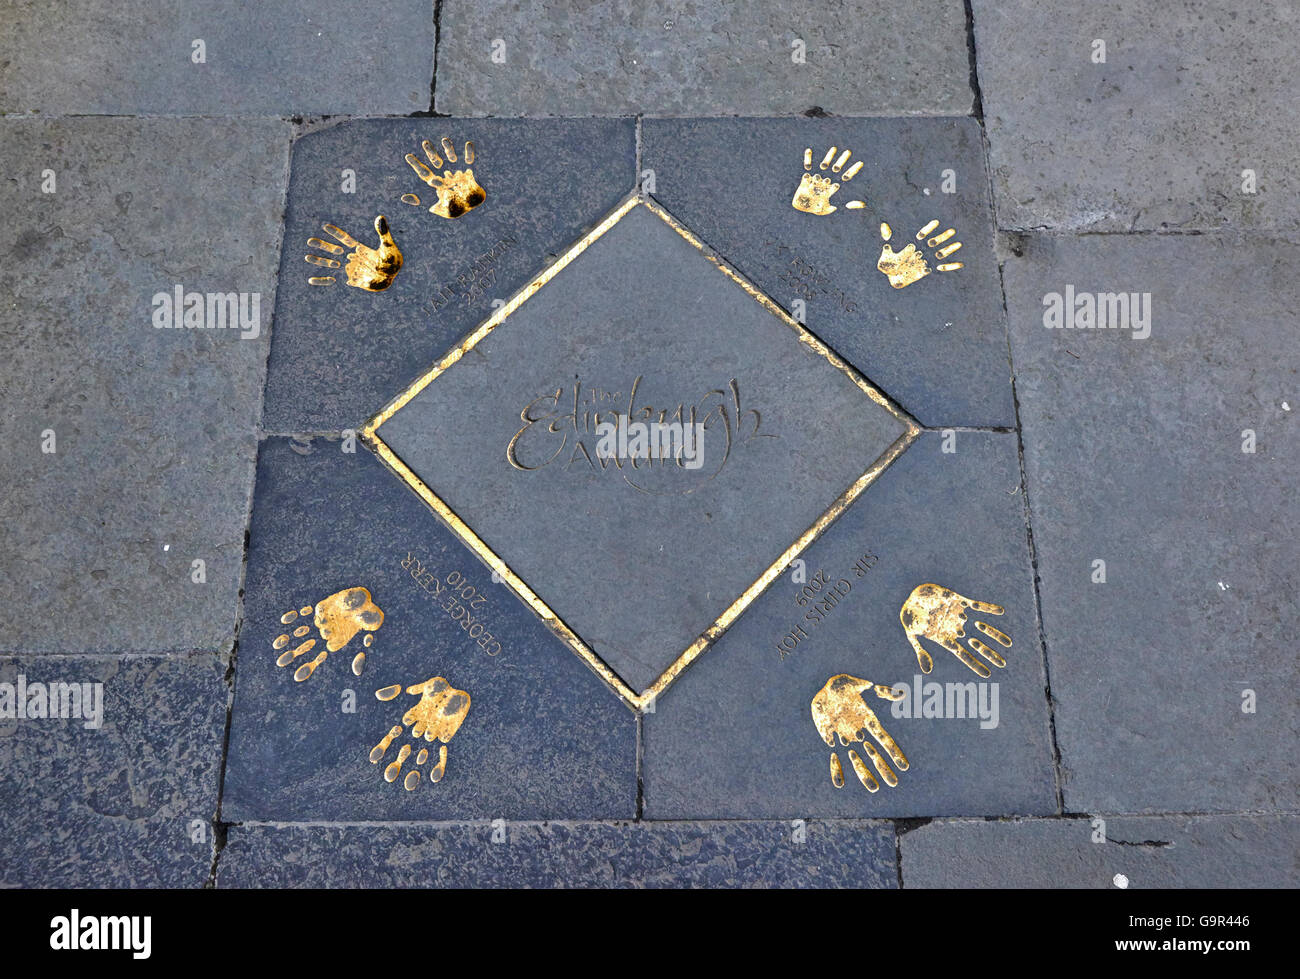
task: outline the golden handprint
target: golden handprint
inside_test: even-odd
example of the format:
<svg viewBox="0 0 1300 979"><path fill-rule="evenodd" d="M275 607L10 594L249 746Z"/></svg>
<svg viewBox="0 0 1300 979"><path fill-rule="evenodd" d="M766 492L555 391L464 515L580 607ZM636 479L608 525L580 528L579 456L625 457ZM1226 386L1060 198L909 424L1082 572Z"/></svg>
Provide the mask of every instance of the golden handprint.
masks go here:
<svg viewBox="0 0 1300 979"><path fill-rule="evenodd" d="M327 223L322 226L323 230L340 244L313 237L308 240L308 246L325 252L326 256L309 254L304 257L307 263L330 269L340 269L341 263L335 256L341 255L348 249L352 249L343 267L349 286L375 292L387 289L402 266L403 258L392 236L385 216L378 215L373 225L381 241L377 250L362 244L340 228ZM333 275L309 277L309 284L316 286L332 286L336 280Z"/></svg>
<svg viewBox="0 0 1300 979"><path fill-rule="evenodd" d="M830 678L814 697L811 704L812 718L818 732L827 745L834 749L837 736L842 747L859 743L882 780L892 788L898 784L897 776L869 739L874 739L888 754L900 771L908 771L909 763L899 746L886 731L864 699L864 694L872 690L877 697L890 701L900 700L906 694L844 673ZM848 757L861 784L871 793L878 791L879 784L856 751L850 748ZM831 781L837 789L844 786L843 770L837 754L832 750L830 757Z"/></svg>
<svg viewBox="0 0 1300 979"><path fill-rule="evenodd" d="M840 189L841 184L820 173L812 174L812 148L805 148L803 160L804 172L791 204L796 210L816 215L827 215L838 209L830 203L830 198ZM826 153L819 165L819 171L830 170L833 175L839 175L844 170L842 179L846 183L854 178L864 165L862 161L854 162L846 171L844 168L851 156L851 151L845 150L836 157L838 147L832 146ZM854 200L845 204L848 209L858 209L865 206L864 201Z"/></svg>
<svg viewBox="0 0 1300 979"><path fill-rule="evenodd" d="M313 650L320 641L325 647L311 660L300 665L294 673L295 682L305 681L327 658L329 653L343 648L361 631L367 631L362 644L368 648L373 641L373 634L384 622L384 613L373 601L370 591L363 587L353 587L332 594L314 606L307 606L284 613L279 620L286 627L301 617L312 616L318 636L307 638L312 631L311 625L303 624L277 637L272 644L274 649L283 651L277 660L277 665L283 667ZM360 676L366 659L365 651L361 651L353 658L352 669L354 675ZM304 640L292 648L287 648L295 640Z"/></svg>
<svg viewBox="0 0 1300 979"><path fill-rule="evenodd" d="M914 589L900 610L900 620L917 657L921 670L928 675L933 667L932 658L919 642L921 636L937 644L953 654L980 677L988 678L992 672L958 643L965 635L966 608L992 615L1002 615L1005 610L1001 606L969 599L951 590L932 583L925 583ZM975 636L966 640L971 648L990 663L999 668L1006 667L1006 661L1000 654ZM1005 647L1011 647L1012 641L1007 635L978 619L974 625L980 632Z"/></svg>
<svg viewBox="0 0 1300 979"><path fill-rule="evenodd" d="M448 137L442 137L442 156L427 139L421 142L422 148L433 170L410 152L404 159L421 180L436 192L438 198L428 212L454 220L483 203L486 197L484 189L477 183L472 169L467 168L476 160L472 140L464 144L464 170L446 170L439 174L434 172L458 161L454 145ZM403 202L416 206L422 203L416 194L407 194L402 197Z"/></svg>
<svg viewBox="0 0 1300 979"><path fill-rule="evenodd" d="M901 252L894 252L891 245L892 229L887 223L882 223L879 229L884 242L877 267L879 271L887 276L892 287L903 288L930 274L931 270L924 253L913 243L909 242ZM960 241L945 245L956 233L953 228L949 228L925 242L928 248L938 248L934 253L934 259L942 260L963 247ZM938 220L932 220L919 230L915 236L918 241L922 240L939 226ZM959 262L937 264L936 269L942 272L954 271L965 267Z"/></svg>
<svg viewBox="0 0 1300 979"><path fill-rule="evenodd" d="M438 762L429 772L430 781L436 783L445 775L448 753L447 744L452 739L467 716L470 706L470 695L465 691L452 688L445 678L439 676L405 688L407 694L421 696L420 701L406 712L400 725L394 725L370 753L370 763L378 763L395 740L403 735L403 725L409 726L411 740L440 741ZM404 744L395 759L386 766L383 777L389 784L397 779L404 764L416 749L412 744ZM403 781L404 789L412 791L420 781L420 768L428 759L428 747L419 747L415 761L416 768L409 771ZM385 702L396 698L404 689L399 683L376 690L376 698Z"/></svg>

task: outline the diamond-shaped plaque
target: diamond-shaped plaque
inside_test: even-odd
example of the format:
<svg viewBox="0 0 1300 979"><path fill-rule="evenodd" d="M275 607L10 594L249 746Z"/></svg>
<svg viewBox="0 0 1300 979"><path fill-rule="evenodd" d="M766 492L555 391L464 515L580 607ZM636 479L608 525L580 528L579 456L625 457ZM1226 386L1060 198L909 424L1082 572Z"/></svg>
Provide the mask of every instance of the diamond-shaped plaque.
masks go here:
<svg viewBox="0 0 1300 979"><path fill-rule="evenodd" d="M916 424L786 313L746 282L654 203L631 197L413 384L371 422L365 436L384 460L634 707L646 706L917 436Z"/></svg>

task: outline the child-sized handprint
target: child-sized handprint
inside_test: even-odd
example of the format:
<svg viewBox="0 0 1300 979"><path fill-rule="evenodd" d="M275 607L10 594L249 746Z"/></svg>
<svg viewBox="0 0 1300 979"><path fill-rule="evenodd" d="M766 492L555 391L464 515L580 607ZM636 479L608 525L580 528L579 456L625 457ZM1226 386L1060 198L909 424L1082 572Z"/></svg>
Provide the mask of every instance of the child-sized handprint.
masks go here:
<svg viewBox="0 0 1300 979"><path fill-rule="evenodd" d="M900 620L916 653L919 666L924 673L931 673L933 666L932 658L919 642L920 637L930 640L953 654L980 677L988 678L992 672L958 643L965 636L966 608L992 615L1002 615L1005 610L1001 606L969 599L951 590L932 583L926 583L915 588L900 609ZM1000 654L976 637L970 637L967 641L971 648L990 663L999 668L1006 667L1006 661ZM1007 635L978 619L975 624L978 630L1004 647L1011 647L1012 641Z"/></svg>
<svg viewBox="0 0 1300 979"><path fill-rule="evenodd" d="M378 764L394 740L403 735L403 725L409 726L411 740L440 741L438 762L429 772L430 781L436 783L445 775L448 754L447 743L452 739L467 716L470 706L470 695L465 691L452 688L445 678L439 676L405 688L407 694L421 696L420 701L406 712L400 725L394 725L370 753L370 761ZM389 784L397 779L404 764L416 748L411 744L404 744L395 759L386 766L383 777ZM396 698L404 689L399 683L376 690L376 698L385 702ZM408 772L403 781L404 789L412 791L420 781L420 771L418 767ZM428 749L420 746L415 761L416 766L422 766L428 760Z"/></svg>
<svg viewBox="0 0 1300 979"><path fill-rule="evenodd" d="M298 625L292 632L279 635L272 643L274 649L283 651L277 660L277 665L283 667L314 649L319 640L325 647L311 660L300 665L294 673L295 682L305 681L327 658L329 653L343 648L361 631L367 631L362 644L368 648L374 639L372 633L379 629L384 620L384 613L373 601L370 591L363 587L351 587L332 594L314 606L307 606L284 613L279 620L286 627L302 616L311 616L319 636L305 639L313 631L309 624ZM360 676L366 659L365 651L360 651L352 660L353 675ZM294 639L304 640L293 648L287 648Z"/></svg>
<svg viewBox="0 0 1300 979"><path fill-rule="evenodd" d="M362 244L346 232L331 224L323 224L323 230L341 244L335 244L315 237L308 239L308 246L324 252L329 256L337 256L352 248L344 268L348 286L375 292L387 289L402 266L403 258L392 236L385 216L378 215L373 225L381 241L377 249ZM338 269L341 264L338 258L309 254L304 257L307 263L330 269ZM335 276L311 276L308 283L315 286L329 286L336 282Z"/></svg>
<svg viewBox="0 0 1300 979"><path fill-rule="evenodd" d="M428 140L422 141L422 148L433 170L411 153L406 154L405 160L419 178L436 192L438 198L428 212L454 220L483 203L486 197L484 189L477 183L472 169L467 168L476 160L472 140L464 144L464 170L446 170L440 174L435 173L449 163L458 163L454 145L449 138L443 136L441 143L446 162ZM405 194L401 200L416 207L422 203L416 194Z"/></svg>
<svg viewBox="0 0 1300 979"><path fill-rule="evenodd" d="M824 175L811 173L812 165L812 148L805 148L803 160L804 172L791 204L796 210L816 215L828 215L838 209L830 203L830 198L840 189L841 184ZM819 171L830 170L833 175L839 175L852 155L847 149L836 158L837 147L831 146L819 164ZM864 165L859 160L843 172L842 180L846 183L854 178ZM845 205L850 209L859 209L865 206L864 202L855 199Z"/></svg>
<svg viewBox="0 0 1300 979"><path fill-rule="evenodd" d="M879 271L887 276L892 287L903 288L930 274L931 270L925 255L915 244L910 242L899 252L894 252L891 245L892 229L887 223L882 223L879 231L884 242L877 267ZM956 233L952 227L924 242L930 248L938 248L933 257L938 260L944 259L962 247L961 241L946 244ZM937 228L940 222L933 219L916 233L916 238L919 242ZM941 272L955 271L964 267L959 261L937 264L936 269Z"/></svg>
<svg viewBox="0 0 1300 979"><path fill-rule="evenodd" d="M841 746L859 744L871 760L881 780L891 787L898 785L897 775L868 739L872 738L887 752L899 771L908 771L908 760L865 701L863 694L873 690L877 697L891 701L901 700L906 694L844 673L830 678L814 697L811 704L812 718L818 732L827 745L834 749L836 736ZM856 751L850 748L848 757L861 784L871 793L878 791L879 784ZM844 786L843 768L834 750L830 754L830 772L832 782L837 789Z"/></svg>

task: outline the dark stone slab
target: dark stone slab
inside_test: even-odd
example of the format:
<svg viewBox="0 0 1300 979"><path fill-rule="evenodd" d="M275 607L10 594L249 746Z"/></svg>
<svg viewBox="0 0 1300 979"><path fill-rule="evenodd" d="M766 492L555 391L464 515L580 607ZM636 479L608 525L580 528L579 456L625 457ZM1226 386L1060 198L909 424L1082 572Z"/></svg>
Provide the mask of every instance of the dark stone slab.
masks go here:
<svg viewBox="0 0 1300 979"><path fill-rule="evenodd" d="M642 171L653 171L653 196L786 310L803 301L807 326L925 425L1014 426L1010 371L981 132L972 119L835 119L785 120L723 119L643 121ZM880 223L892 227L891 251L901 252L932 219L940 222L931 238L952 227L957 233L940 248L961 240L964 247L941 262L965 265L895 289L877 267L883 251ZM798 211L791 203L804 175L804 152L810 149L812 175L823 176L819 163L831 147L853 153L837 177L840 188L828 201L834 213L816 214ZM932 268L939 263L929 245L921 249ZM865 164L851 180L844 180L856 160ZM951 169L954 193L942 192ZM860 210L845 206L853 200L866 202Z"/></svg>
<svg viewBox="0 0 1300 979"><path fill-rule="evenodd" d="M972 0L975 43L1000 226L1075 231L1193 230L1223 228L1294 229L1300 219L1294 164L1300 145L1293 117L1300 90L1295 35L1300 13L1288 2L1244 6L1232 0L1200 0L1193 4L1155 6L1107 0L1088 4L1045 4L1030 0ZM1243 193L1243 171L1254 171L1255 193ZM1105 41L1105 64L1093 60L1097 40Z"/></svg>
<svg viewBox="0 0 1300 979"><path fill-rule="evenodd" d="M646 818L893 817L945 814L1035 814L1056 812L1052 750L1014 434L958 432L953 454L943 453L943 435L927 432L805 553L805 585L785 573L656 703L644 720L643 775ZM932 645L933 672L921 681L940 685L946 717L894 717L892 704L869 693L867 702L910 763L895 786L868 793L855 776L845 747L836 746L846 785L834 788L828 767L830 751L813 723L812 701L828 680L842 674L910 690L898 707L910 715L926 707L912 691L921 671L899 617L914 588L932 582L1006 610L1000 615L971 612L966 635L979 638L973 622L986 621L1011 638L1013 647L1001 650L1007 663L984 681L949 653ZM956 716L973 694L975 716L984 697L984 718ZM955 691L949 707L947 684L976 685ZM799 596L806 587L816 593L801 606ZM828 585L816 589L818 571L824 571ZM797 626L805 633L789 642Z"/></svg>
<svg viewBox="0 0 1300 979"><path fill-rule="evenodd" d="M920 0L907 4L852 0L815 11L769 0L648 6L598 2L575 5L541 0L445 0L441 8L436 105L439 111L470 115L569 115L645 113L663 115L800 114L815 106L836 115L968 113L972 106L964 8L960 0ZM796 60L795 40L803 41L802 60Z"/></svg>
<svg viewBox="0 0 1300 979"><path fill-rule="evenodd" d="M215 816L228 695L223 664L215 655L167 657L25 657L0 659L0 882L0 887L200 887L208 880L215 850L212 821ZM33 717L37 685L91 684L85 707L57 719ZM30 716L19 718L12 700L23 682Z"/></svg>
<svg viewBox="0 0 1300 979"><path fill-rule="evenodd" d="M0 507L5 543L0 559L0 588L15 598L0 613L0 652L157 653L228 650L233 641L260 402L275 286L274 272L289 134L288 124L260 121L64 118L55 121L0 119L0 201L11 233L5 249L7 274L0 286L0 339L7 353L0 365L0 471L5 475ZM208 319L208 295L243 294L252 327L185 328L183 307L170 321L180 328L157 328L176 290L201 296L202 321L210 326L230 307L214 302Z"/></svg>
<svg viewBox="0 0 1300 979"><path fill-rule="evenodd" d="M622 818L634 815L636 795L635 717L603 682L440 525L426 507L362 446L354 455L341 451L346 443L319 438L303 442L272 438L261 444L223 810L227 821L544 818ZM437 677L470 696L459 730L451 727L445 778L431 782L441 745L404 736L392 742L380 763L370 763L370 750L424 698L403 692L389 702L377 700L376 690L394 684L409 687ZM310 613L284 625L282 615L358 587L370 593L321 630ZM420 767L413 755L392 784L382 777L401 746L430 747L430 759ZM285 652L313 639L316 646L283 668L273 641L307 624ZM295 682L295 671L325 650L327 657L306 680ZM358 651L368 655L361 677L348 668ZM419 784L407 792L402 779L415 769L423 772ZM439 706L462 707L447 690ZM355 692L355 712L347 712L347 691ZM360 629L348 638L353 612Z"/></svg>
<svg viewBox="0 0 1300 979"><path fill-rule="evenodd" d="M890 888L897 886L895 840L890 824L864 821L798 822L612 823L512 823L427 827L335 827L257 826L233 827L219 863L218 886L229 887L597 887L602 888L713 887L823 887Z"/></svg>
<svg viewBox="0 0 1300 979"><path fill-rule="evenodd" d="M433 380L378 428L378 436L637 694L649 687L907 431L903 422L784 321L727 275L661 216L638 203L460 359ZM697 468L690 470L673 459L601 460L598 421L619 414L640 424L665 416L670 420L695 418L704 425Z"/></svg>
<svg viewBox="0 0 1300 979"><path fill-rule="evenodd" d="M1297 383L1300 365L1293 324L1300 293L1294 273L1300 249L1284 242L1219 236L1025 238L1021 257L1007 260L1006 279L1025 443L1026 467L1067 811L1150 811L1295 810L1300 807L1300 768L1294 748L1300 728L1294 707L1300 672L1292 647L1299 585L1294 546ZM1149 292L1149 330L1130 319L1130 329L1046 329L1044 298L1069 287L1084 310L1083 293ZM1246 429L1255 433L1255 452L1246 454ZM1104 561L1105 583L1094 582L1098 561ZM1255 713L1244 712L1252 690Z"/></svg>
<svg viewBox="0 0 1300 979"><path fill-rule="evenodd" d="M294 114L405 114L429 108L434 46L433 4L428 0L390 0L382 5L336 5L326 8L309 0L279 0L275 3L252 4L229 0L195 4L192 0L154 0L143 17L137 7L108 0L66 0L55 8L39 0L13 0L0 27L0 44L8 54L0 66L0 111L58 114L167 114L284 116ZM203 41L202 63L196 63L195 39Z"/></svg>
<svg viewBox="0 0 1300 979"><path fill-rule="evenodd" d="M467 120L427 118L352 122L304 136L295 143L263 427L284 434L358 428L462 336L494 311L493 301L505 301L610 210L635 184L635 129L633 120ZM321 225L331 223L372 249L380 245L373 223L382 213L404 261L388 288L376 292L346 285L346 268L336 270L334 286L311 286L308 279L327 277L331 271L304 262L305 255L331 256L307 243L314 238L334 244ZM445 164L436 173L465 169L464 142L474 142L473 173L485 199L455 219L428 212L438 198L403 158L410 153L432 172L421 142L428 140ZM443 136L453 140L458 162L451 165L440 149ZM343 193L345 169L355 172L355 193ZM421 198L419 207L401 202L406 193Z"/></svg>
<svg viewBox="0 0 1300 979"><path fill-rule="evenodd" d="M1267 887L1294 888L1300 881L1295 855L1300 849L1300 820L1296 816L1236 815L1216 816L1103 817L1104 826L1091 819L999 821L939 821L918 828L901 836L902 875L904 886L911 888L1198 888L1231 889Z"/></svg>

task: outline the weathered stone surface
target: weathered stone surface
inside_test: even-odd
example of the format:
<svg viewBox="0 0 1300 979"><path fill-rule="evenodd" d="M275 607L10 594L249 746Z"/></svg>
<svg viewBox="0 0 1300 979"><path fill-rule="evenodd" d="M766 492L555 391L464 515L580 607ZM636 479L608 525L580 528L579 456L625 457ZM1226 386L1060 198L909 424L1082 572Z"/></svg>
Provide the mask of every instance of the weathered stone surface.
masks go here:
<svg viewBox="0 0 1300 979"><path fill-rule="evenodd" d="M17 685L23 677L31 707L35 684L102 684L100 726L94 727L94 711L83 709L81 718L0 717L0 887L201 887L208 879L213 859L215 814L228 695L223 665L215 655L167 657L26 657L0 659L0 685ZM6 690L0 686L0 707L5 706Z"/></svg>
<svg viewBox="0 0 1300 979"><path fill-rule="evenodd" d="M1300 880L1295 854L1300 851L1300 818L1289 816L1236 815L1214 816L1104 817L1104 828L1093 819L992 821L936 821L901 836L902 881L906 888L1209 888L1296 887Z"/></svg>
<svg viewBox="0 0 1300 979"><path fill-rule="evenodd" d="M888 888L897 886L894 834L889 823L846 821L802 823L749 821L689 823L574 823L388 827L331 827L249 826L232 828L219 865L218 886L233 887L643 887L821 887Z"/></svg>
<svg viewBox="0 0 1300 979"><path fill-rule="evenodd" d="M261 443L222 817L226 820L335 821L527 818L631 818L636 806L636 723L634 715L601 680L441 526L420 500L360 445L354 455L343 451L346 443L321 438L305 441L271 438ZM431 781L443 742L416 740L404 715L425 699L404 691L385 702L375 692L394 683L408 689L436 676L470 697L469 711L450 733L445 778ZM355 587L366 589L373 608L350 639L343 614L327 637L309 612L286 625L281 616ZM413 754L392 784L384 780L387 767L405 744L431 751L425 765ZM373 764L370 752L395 725L406 730ZM310 640L316 645L284 667L276 666L280 655ZM328 656L306 680L295 682L295 671L325 651ZM273 645L277 636L305 627L289 647ZM358 652L367 653L359 678L349 667ZM412 770L423 773L409 792L403 781Z"/></svg>
<svg viewBox="0 0 1300 979"><path fill-rule="evenodd" d="M0 34L7 57L0 64L0 112L59 114L165 114L285 116L295 114L405 114L429 108L434 46L433 4L428 0L391 0L381 5L322 6L305 0L252 4L231 0L154 0L144 18L136 7L107 0L66 0L55 8L38 0L17 0L8 6Z"/></svg>
<svg viewBox="0 0 1300 979"><path fill-rule="evenodd" d="M6 485L0 501L6 544L0 563L0 588L15 598L0 613L0 652L165 653L226 649L233 638L269 325L289 134L287 124L253 121L76 118L53 121L0 119L0 169L11 176L0 185L0 200L11 232L0 296L0 339L8 353L1 369L0 462ZM176 329L155 328L177 289L196 294L243 293L259 315L251 328L185 328L184 309L175 310Z"/></svg>
<svg viewBox="0 0 1300 979"><path fill-rule="evenodd" d="M1006 267L1007 292L1056 726L1063 764L1066 812L1297 810L1300 804L1300 773L1294 748L1300 728L1294 708L1300 672L1293 650L1295 596L1300 586L1289 527L1296 523L1294 415L1300 366L1292 325L1300 295L1293 272L1300 250L1283 242L1218 236L1098 236L1075 239L1029 236ZM1069 289L1083 317L1095 294L1130 292L1128 328L1045 329L1045 316Z"/></svg>
<svg viewBox="0 0 1300 979"><path fill-rule="evenodd" d="M1245 5L1227 0L1204 0L1183 4L1144 5L1108 0L1081 5L1042 4L1031 0L973 0L975 41L1000 226L1100 231L1221 228L1294 229L1300 216L1294 162L1300 150L1293 110L1300 94L1294 38L1300 13L1286 0ZM1257 193L1243 193L1245 170L1253 170ZM1105 41L1105 63L1093 62L1097 41Z"/></svg>
<svg viewBox="0 0 1300 979"><path fill-rule="evenodd" d="M926 0L900 5L871 0L850 0L830 8L800 8L765 0L742 3L686 3L649 7L608 2L560 3L550 0L445 0L442 6L435 106L441 112L468 115L570 115L646 113L652 115L794 115L816 108L837 115L965 114L972 108L964 6L957 0Z"/></svg>

